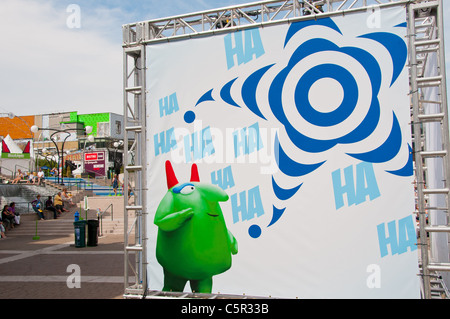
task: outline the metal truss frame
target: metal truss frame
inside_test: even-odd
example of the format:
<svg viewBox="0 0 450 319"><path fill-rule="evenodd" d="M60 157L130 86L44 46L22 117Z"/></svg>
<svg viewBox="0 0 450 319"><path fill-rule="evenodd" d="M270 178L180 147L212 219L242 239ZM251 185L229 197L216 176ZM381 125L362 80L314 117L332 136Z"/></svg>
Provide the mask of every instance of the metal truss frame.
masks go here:
<svg viewBox="0 0 450 319"><path fill-rule="evenodd" d="M436 121L442 124L443 149L435 151L415 149L415 169L418 188L417 199L420 218L420 237L426 239L429 232L448 232L450 228L447 221L447 225L431 226L426 223L424 211L431 208L426 206L426 195L434 192L444 195L449 200L449 186L437 190L425 189L427 172L424 168L425 159L432 157L444 157L443 180L450 181L448 152L449 148L446 88L442 28L442 0L269 0L165 18L150 20L123 25L124 83L124 112L126 132L135 133L134 145L129 149L127 133L125 140L125 193L127 193L129 180L135 179L135 202L130 205L125 197L125 290L124 296L128 298L153 297L162 297L161 292L150 291L147 284L146 227L147 210L146 201L146 169L148 165L145 151L146 131L146 93L145 88L146 70L145 49L147 45L231 32L248 28L260 27L322 17L340 15L380 8L403 5L407 8L409 29L411 104L412 131L423 133L414 135L415 146L422 145L422 141L427 138L423 129L423 122ZM422 268L421 275L424 293L423 298L431 298L431 272L450 269L450 264L429 261L429 245L421 243ZM421 88L432 85L439 85L441 99L438 104L442 106L440 114L423 114L421 96ZM429 52L437 52L440 61L439 76L431 78L423 77ZM431 35L430 28L437 30L438 38L420 39L417 35L422 32L427 35ZM165 292L164 297L181 298L192 297L190 293L171 295ZM135 212L135 221L129 225L128 215ZM133 228L135 232L134 244L130 244L130 238ZM132 253L136 253L134 265L129 261ZM135 276L134 284L130 286L127 278ZM134 155L135 163L129 162L130 154ZM429 7L435 9L430 11L422 10Z"/></svg>
<svg viewBox="0 0 450 319"><path fill-rule="evenodd" d="M146 251L146 192L145 188L146 182L146 141L145 137L146 127L146 94L145 90L146 48L142 45L125 48L123 52L123 73L124 121L125 130L124 157L124 205L125 209L124 216L124 277L125 293L145 295L147 288L146 266L147 262ZM126 195L133 183L133 196L129 199ZM134 283L130 286L129 279L134 276ZM129 147L129 138L133 139L133 145ZM133 217L132 223L128 220ZM135 262L131 262L134 256Z"/></svg>
<svg viewBox="0 0 450 319"><path fill-rule="evenodd" d="M140 44L148 44L171 41L215 34L250 28L290 22L303 19L309 19L318 16L340 15L357 11L366 11L376 6L383 7L406 4L411 0L302 0L270 0L250 3L183 15L128 24L123 26L123 46L130 46Z"/></svg>
<svg viewBox="0 0 450 319"><path fill-rule="evenodd" d="M450 233L449 215L450 199L450 190L449 125L446 84L442 0L432 1L413 1L408 6L409 47L410 67L410 79L412 111L412 127L414 139L414 159L416 176L417 206L417 214L419 218L421 273L423 288L423 298L427 299L436 298L440 299L444 295L449 298L447 293L441 294L449 290L441 279L440 273L450 271L450 266L448 252L436 252L431 243L436 233L447 233L447 244L449 244L448 232ZM444 214L446 223L436 223L433 214ZM445 207L437 207L428 199L433 195L436 203L438 196ZM432 88L436 93L432 100L426 100L427 94ZM432 141L441 143L432 149ZM435 58L436 64L431 63L430 58ZM440 182L435 182L435 176L439 176Z"/></svg>

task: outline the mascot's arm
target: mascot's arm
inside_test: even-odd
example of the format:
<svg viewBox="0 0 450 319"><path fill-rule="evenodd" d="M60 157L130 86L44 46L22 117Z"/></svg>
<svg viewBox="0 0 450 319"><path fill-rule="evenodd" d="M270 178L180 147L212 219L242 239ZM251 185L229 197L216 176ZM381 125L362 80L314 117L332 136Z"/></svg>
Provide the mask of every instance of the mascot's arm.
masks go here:
<svg viewBox="0 0 450 319"><path fill-rule="evenodd" d="M238 245L237 241L233 235L229 230L228 232L229 242L232 254L235 255L238 253Z"/></svg>
<svg viewBox="0 0 450 319"><path fill-rule="evenodd" d="M174 213L173 202L173 194L170 192L168 192L159 205L154 218L154 224L158 226L161 230L166 231L172 231L177 229L182 226L184 222L191 218L193 214L192 208L188 208Z"/></svg>
<svg viewBox="0 0 450 319"><path fill-rule="evenodd" d="M163 217L163 218L156 220L156 217L155 219L155 223L161 230L166 231L173 231L177 229L182 226L184 222L191 218L194 213L193 214L192 208L188 208L181 211L177 212L170 213Z"/></svg>

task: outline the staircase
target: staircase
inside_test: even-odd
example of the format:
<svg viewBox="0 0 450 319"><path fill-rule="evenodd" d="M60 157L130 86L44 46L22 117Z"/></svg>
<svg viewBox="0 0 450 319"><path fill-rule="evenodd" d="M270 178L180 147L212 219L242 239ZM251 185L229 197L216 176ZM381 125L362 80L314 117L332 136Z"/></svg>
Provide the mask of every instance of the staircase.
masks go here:
<svg viewBox="0 0 450 319"><path fill-rule="evenodd" d="M58 219L54 219L53 212L44 210L45 221L37 221L37 214L33 212L31 213L21 213L21 224L13 229L7 231L7 237L26 236L32 237L36 235L36 223L38 230L38 236L73 236L74 230L74 212L79 211L81 218L89 220L97 220L97 208L101 214L99 221L99 236L117 235L124 234L124 200L122 196L92 196L88 197L88 206L87 216L84 207L84 197L89 191L82 190L74 194L72 198L77 205L65 208L70 212L64 212ZM130 220L134 219L134 212L130 212L128 216ZM130 234L134 235L134 228ZM48 183L46 187L51 187Z"/></svg>

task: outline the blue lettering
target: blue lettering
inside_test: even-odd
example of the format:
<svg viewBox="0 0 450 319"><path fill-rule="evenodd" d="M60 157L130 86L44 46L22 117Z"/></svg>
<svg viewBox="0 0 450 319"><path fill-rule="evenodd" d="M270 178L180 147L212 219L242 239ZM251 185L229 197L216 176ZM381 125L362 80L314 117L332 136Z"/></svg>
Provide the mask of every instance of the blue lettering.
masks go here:
<svg viewBox="0 0 450 319"><path fill-rule="evenodd" d="M344 194L347 194L347 201L349 206L355 202L355 192L353 174L353 167L351 166L344 169L345 183L343 186L341 179L341 170L337 170L332 173L333 186L334 188L335 204L337 210L344 206Z"/></svg>
<svg viewBox="0 0 450 319"><path fill-rule="evenodd" d="M249 62L253 59L253 55L257 59L265 53L261 38L260 36L259 29L250 29L244 31L245 35L245 63Z"/></svg>
<svg viewBox="0 0 450 319"><path fill-rule="evenodd" d="M249 154L259 150L263 147L263 145L260 133L258 121L256 123L246 128L233 132L234 149L234 153L236 158L241 155Z"/></svg>
<svg viewBox="0 0 450 319"><path fill-rule="evenodd" d="M356 205L360 204L366 201L368 195L371 201L381 196L380 194L372 164L367 162L362 162L356 166L356 174L357 180L356 184L357 188L356 197L355 202L356 200Z"/></svg>
<svg viewBox="0 0 450 319"><path fill-rule="evenodd" d="M408 216L398 221L398 234L397 231L397 221L392 221L387 224L388 231L388 235L386 235L386 226L384 223L377 226L377 230L380 250L381 257L385 257L389 254L388 249L388 245L390 246L392 255L405 253L410 248L411 252L417 250L417 241L414 222L412 216Z"/></svg>
<svg viewBox="0 0 450 319"><path fill-rule="evenodd" d="M167 153L173 149L176 149L177 145L175 138L174 132L174 128L162 132L158 134L154 135L154 140L155 156L157 156L161 153L163 154Z"/></svg>
<svg viewBox="0 0 450 319"><path fill-rule="evenodd" d="M251 30L240 31L228 34L224 37L224 41L226 53L227 62L228 70L235 66L235 62L234 57L236 55L238 65L250 62L254 57L258 58L265 53L260 34L258 29L249 29ZM234 47L232 42L234 36Z"/></svg>
<svg viewBox="0 0 450 319"><path fill-rule="evenodd" d="M248 147L246 135L246 128L241 129L243 130L233 132L234 150L235 157L241 156L241 152L242 150L242 154L248 154Z"/></svg>
<svg viewBox="0 0 450 319"><path fill-rule="evenodd" d="M233 219L233 223L240 222L239 213L241 214L241 220L244 221L253 219L253 218L262 216L264 213L259 187L260 186L256 186L248 191L244 191L239 193L239 204L238 201L238 194L233 194L231 197L231 202ZM247 192L248 194L248 203L247 200Z"/></svg>
<svg viewBox="0 0 450 319"><path fill-rule="evenodd" d="M176 93L174 93L169 96L167 96L159 100L159 103L160 117L162 117L166 115L169 115L175 112L179 111L179 107Z"/></svg>
<svg viewBox="0 0 450 319"><path fill-rule="evenodd" d="M344 194L347 194L347 202L348 206L354 205L358 205L366 201L368 196L371 201L381 196L380 194L372 164L365 162L356 165L356 188L354 177L353 166L350 166L344 169L344 174L345 184L342 183L341 176L341 170L337 170L332 173L333 189L334 187L335 205L337 210L344 206Z"/></svg>
<svg viewBox="0 0 450 319"><path fill-rule="evenodd" d="M245 219L249 220L253 219L255 216L259 217L263 215L264 211L263 207L260 193L259 186L256 187L248 191L248 201L247 218Z"/></svg>
<svg viewBox="0 0 450 319"><path fill-rule="evenodd" d="M235 186L235 184L232 172L231 166L229 166L221 170L216 171L218 172L212 172L211 174L211 178L212 184L214 184L218 186L224 190L231 188Z"/></svg>
<svg viewBox="0 0 450 319"><path fill-rule="evenodd" d="M239 193L240 204L238 204L238 197L237 199L238 194L233 194L231 197L232 212L233 218L233 223L235 223L239 222L240 218L239 217L239 212L241 213L242 219L243 220L245 220L247 215L246 195L246 191L242 191L244 192Z"/></svg>
<svg viewBox="0 0 450 319"><path fill-rule="evenodd" d="M200 159L215 153L214 145L213 145L211 132L209 126L201 131L197 131L190 135L185 136L184 139L185 150L185 155L186 163Z"/></svg>

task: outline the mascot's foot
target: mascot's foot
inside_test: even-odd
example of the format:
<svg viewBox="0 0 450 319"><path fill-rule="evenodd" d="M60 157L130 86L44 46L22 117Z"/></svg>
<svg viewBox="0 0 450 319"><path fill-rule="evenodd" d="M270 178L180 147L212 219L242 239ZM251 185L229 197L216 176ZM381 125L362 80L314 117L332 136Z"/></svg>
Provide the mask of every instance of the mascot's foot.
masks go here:
<svg viewBox="0 0 450 319"><path fill-rule="evenodd" d="M174 275L168 271L164 270L164 284L163 291L170 292L183 292L185 286L188 280L184 278Z"/></svg>
<svg viewBox="0 0 450 319"><path fill-rule="evenodd" d="M164 271L164 284L163 291L170 292L183 292L188 279L177 276L167 271ZM190 284L192 292L197 293L205 293L210 294L212 291L212 277L204 279L198 280L190 280Z"/></svg>
<svg viewBox="0 0 450 319"><path fill-rule="evenodd" d="M212 277L210 278L208 278L200 280L190 280L190 284L191 286L192 292L199 293L205 293L210 294L212 291Z"/></svg>

